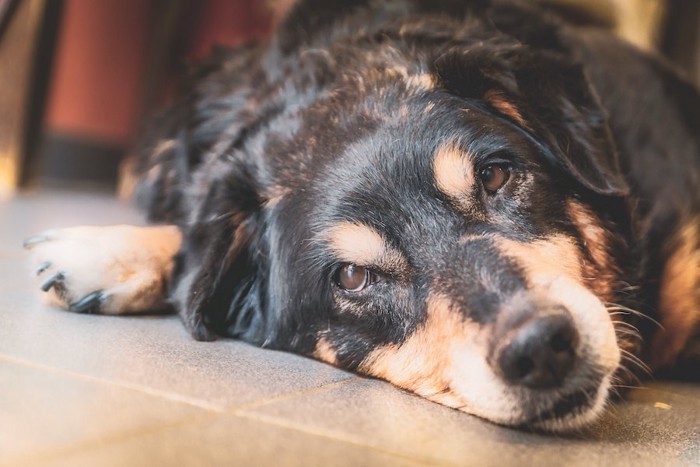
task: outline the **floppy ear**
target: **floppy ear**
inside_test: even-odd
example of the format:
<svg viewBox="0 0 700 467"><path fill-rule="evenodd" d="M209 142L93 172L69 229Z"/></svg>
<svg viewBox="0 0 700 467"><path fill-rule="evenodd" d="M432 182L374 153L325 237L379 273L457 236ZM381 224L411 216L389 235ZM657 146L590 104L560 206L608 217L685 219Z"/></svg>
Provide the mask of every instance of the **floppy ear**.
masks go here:
<svg viewBox="0 0 700 467"><path fill-rule="evenodd" d="M449 51L437 59L434 65L436 72L447 89L465 98L483 100L494 110L520 127L538 142L544 143L546 157L556 166L564 170L585 187L600 195L623 196L630 191L620 170L616 150L604 111L581 66L551 52L535 52L525 46L518 44L507 46L483 47Z"/></svg>
<svg viewBox="0 0 700 467"><path fill-rule="evenodd" d="M262 314L261 266L256 247L260 227L259 214L261 203L254 177L242 162L233 160L223 173L219 173L210 183L208 191L193 208L194 214L185 233L178 274L179 278L173 298L185 325L197 340L213 340L216 335L241 336L258 332Z"/></svg>

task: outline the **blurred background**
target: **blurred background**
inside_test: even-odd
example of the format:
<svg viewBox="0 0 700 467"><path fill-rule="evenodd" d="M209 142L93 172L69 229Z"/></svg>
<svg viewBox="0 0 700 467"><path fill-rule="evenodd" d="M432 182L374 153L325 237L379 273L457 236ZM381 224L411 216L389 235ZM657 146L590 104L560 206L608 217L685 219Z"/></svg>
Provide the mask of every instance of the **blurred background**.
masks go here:
<svg viewBox="0 0 700 467"><path fill-rule="evenodd" d="M120 171L145 121L168 99L190 63L205 55L215 44L235 45L251 38L265 37L288 6L290 0L0 0L0 196L8 196L17 191L59 186L86 187L117 191ZM609 28L641 47L665 55L696 83L700 82L700 0L537 0L555 6L573 20L583 23L596 23Z"/></svg>

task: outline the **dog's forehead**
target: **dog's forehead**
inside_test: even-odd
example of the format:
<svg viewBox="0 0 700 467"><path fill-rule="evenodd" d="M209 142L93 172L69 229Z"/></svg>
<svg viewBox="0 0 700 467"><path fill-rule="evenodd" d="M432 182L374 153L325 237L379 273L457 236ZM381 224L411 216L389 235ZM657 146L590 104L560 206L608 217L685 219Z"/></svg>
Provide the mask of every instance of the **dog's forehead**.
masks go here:
<svg viewBox="0 0 700 467"><path fill-rule="evenodd" d="M329 220L346 220L356 215L362 218L377 211L391 210L394 216L400 215L400 211L416 214L425 208L439 216L439 205L444 205L444 199L457 199L469 193L476 182L477 168L489 155L525 145L525 139L509 126L489 115L464 103L444 102L439 106L429 100L410 103L416 110L427 109L399 121L381 125L374 131L344 148L337 154L326 156L330 160L312 183L323 202L318 206L323 216L328 216Z"/></svg>

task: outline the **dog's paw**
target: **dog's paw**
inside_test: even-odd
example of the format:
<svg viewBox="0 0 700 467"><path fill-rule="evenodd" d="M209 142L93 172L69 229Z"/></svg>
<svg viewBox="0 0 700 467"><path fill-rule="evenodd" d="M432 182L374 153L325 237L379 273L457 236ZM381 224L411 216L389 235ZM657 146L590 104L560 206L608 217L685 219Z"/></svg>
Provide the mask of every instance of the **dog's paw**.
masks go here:
<svg viewBox="0 0 700 467"><path fill-rule="evenodd" d="M29 251L41 289L49 303L71 311L110 314L119 314L162 310L166 308L166 287L173 269L174 257L181 244L180 230L173 226L153 227L122 226L101 227L85 226L48 231L25 240L24 247Z"/></svg>

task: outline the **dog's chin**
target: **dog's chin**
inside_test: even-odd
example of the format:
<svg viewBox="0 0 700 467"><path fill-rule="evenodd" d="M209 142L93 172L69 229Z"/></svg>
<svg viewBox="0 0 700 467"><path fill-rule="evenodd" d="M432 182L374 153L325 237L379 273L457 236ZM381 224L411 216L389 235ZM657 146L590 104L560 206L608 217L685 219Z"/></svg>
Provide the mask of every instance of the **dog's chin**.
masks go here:
<svg viewBox="0 0 700 467"><path fill-rule="evenodd" d="M527 422L526 426L532 429L540 431L564 433L579 430L590 425L603 413L608 397L610 386L610 378L606 377L597 387L582 388L564 395L554 401L549 408L538 413Z"/></svg>
<svg viewBox="0 0 700 467"><path fill-rule="evenodd" d="M522 406L536 407L536 411L523 411L518 416L481 412L467 406L459 409L501 425L538 432L559 433L575 432L592 424L604 412L610 389L610 376L606 376L597 384L570 390L553 396L543 394L539 397L527 397L521 402Z"/></svg>
<svg viewBox="0 0 700 467"><path fill-rule="evenodd" d="M523 420L509 424L523 429L541 432L558 433L564 433L578 431L589 426L601 416L605 409L608 399L610 387L610 378L606 377L599 384L580 388L560 394L545 403L537 404L538 411L531 413Z"/></svg>

